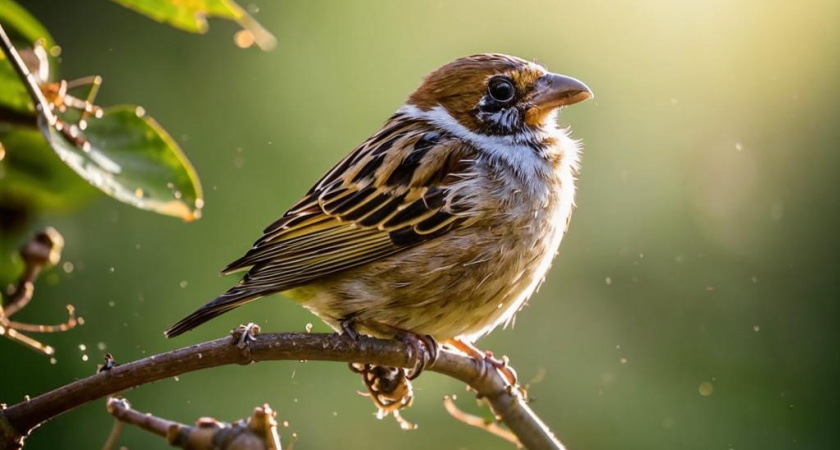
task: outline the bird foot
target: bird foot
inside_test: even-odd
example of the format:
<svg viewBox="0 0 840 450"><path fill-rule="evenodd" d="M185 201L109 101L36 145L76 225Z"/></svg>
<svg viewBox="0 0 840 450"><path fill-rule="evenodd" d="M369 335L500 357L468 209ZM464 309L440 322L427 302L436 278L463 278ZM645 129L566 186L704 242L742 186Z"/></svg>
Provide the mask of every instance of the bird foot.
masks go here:
<svg viewBox="0 0 840 450"><path fill-rule="evenodd" d="M504 356L500 359L495 357L492 351L483 351L479 349L472 344L468 342L455 338L447 341L446 343L456 349L478 361L482 361L491 367L504 377L508 384L511 388L518 385L518 379L516 371L510 366L508 357Z"/></svg>
<svg viewBox="0 0 840 450"><path fill-rule="evenodd" d="M432 366L436 361L438 354L438 345L434 338L429 335L420 335L413 333L404 331L400 331L394 337L408 346L409 350L409 357L412 361L412 367L406 371L406 375L409 380L414 380L427 368Z"/></svg>
<svg viewBox="0 0 840 450"><path fill-rule="evenodd" d="M429 335L421 335L394 327L375 323L364 322L362 325L369 329L377 330L383 334L393 334L395 339L403 343L408 347L409 353L409 358L412 362L411 368L406 369L406 376L408 380L412 380L418 377L424 369L434 364L438 354L438 345L434 338ZM340 321L340 326L342 331L342 335L350 338L357 342L359 341L361 335L356 329L357 321L354 316L349 316Z"/></svg>

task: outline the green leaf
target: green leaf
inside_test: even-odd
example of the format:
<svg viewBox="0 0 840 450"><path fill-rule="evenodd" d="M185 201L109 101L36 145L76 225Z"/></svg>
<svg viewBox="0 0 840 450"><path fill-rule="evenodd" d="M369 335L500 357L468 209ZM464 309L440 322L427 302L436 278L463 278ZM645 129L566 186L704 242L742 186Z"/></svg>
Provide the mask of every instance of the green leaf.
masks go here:
<svg viewBox="0 0 840 450"><path fill-rule="evenodd" d="M34 109L30 98L26 89L8 59L4 58L0 58L0 108L9 110L19 113L29 113L34 114ZM4 116L0 110L0 122L5 121Z"/></svg>
<svg viewBox="0 0 840 450"><path fill-rule="evenodd" d="M43 39L43 45L48 49L55 46L55 42L44 26L27 11L16 3L10 0L0 0L0 23L18 48L32 47L36 41ZM9 109L15 112L30 113L34 111L31 101L22 83L6 55L0 50L0 108ZM31 51L19 52L29 60L36 64L37 59ZM4 118L0 114L0 122Z"/></svg>
<svg viewBox="0 0 840 450"><path fill-rule="evenodd" d="M12 0L0 0L0 22L9 34L11 39L15 42L24 44L30 46L39 39L45 39L45 48L50 48L54 46L55 42L44 26L27 11Z"/></svg>
<svg viewBox="0 0 840 450"><path fill-rule="evenodd" d="M0 207L9 211L18 210L25 214L41 210L68 211L80 206L96 192L56 157L49 144L37 129L17 129L0 133L0 140L6 152L0 163Z"/></svg>
<svg viewBox="0 0 840 450"><path fill-rule="evenodd" d="M119 106L106 109L100 118L86 119L87 126L83 132L72 126L65 128L65 132L40 120L41 129L61 159L76 172L94 186L120 201L144 209L190 221L199 218L203 200L199 180L193 168L178 146L158 123L144 114L142 108L134 106Z"/></svg>
<svg viewBox="0 0 840 450"><path fill-rule="evenodd" d="M251 16L237 4L231 0L112 0L115 2L149 17L159 22L164 23L183 30L195 33L204 33L208 30L207 17L213 17L231 20L237 22L255 43L265 50L271 50L276 44L276 39Z"/></svg>

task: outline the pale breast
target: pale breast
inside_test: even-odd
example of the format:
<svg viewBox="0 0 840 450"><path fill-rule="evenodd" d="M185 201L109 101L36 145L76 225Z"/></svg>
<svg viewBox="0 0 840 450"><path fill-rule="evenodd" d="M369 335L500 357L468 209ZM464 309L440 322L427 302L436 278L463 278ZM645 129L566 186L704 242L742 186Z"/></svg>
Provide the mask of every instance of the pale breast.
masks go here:
<svg viewBox="0 0 840 450"><path fill-rule="evenodd" d="M541 283L560 244L572 207L574 191L571 165L562 164L551 167L536 185L533 178L507 173L506 168L483 161L475 169L483 172L462 187L478 199L475 207L485 211L481 219L472 226L456 230L426 243L361 267L334 276L310 288L304 305L334 327L345 317L354 317L360 331L376 335L389 334L387 328L407 330L419 334L429 334L442 342L455 336L473 340L510 320Z"/></svg>

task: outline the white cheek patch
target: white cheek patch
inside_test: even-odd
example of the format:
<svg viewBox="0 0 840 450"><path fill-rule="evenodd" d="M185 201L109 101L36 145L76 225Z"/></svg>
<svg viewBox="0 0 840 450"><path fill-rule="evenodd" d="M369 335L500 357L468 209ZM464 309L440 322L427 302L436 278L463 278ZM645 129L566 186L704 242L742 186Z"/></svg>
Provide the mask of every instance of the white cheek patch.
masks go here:
<svg viewBox="0 0 840 450"><path fill-rule="evenodd" d="M486 157L505 163L517 174L526 180L526 185L536 188L541 185L540 181L550 177L554 171L544 152L535 151L544 141L553 140L560 145L554 145L552 151L561 153L564 164L567 168L574 170L578 159L578 143L567 136L567 131L556 127L554 120L549 121L550 125L545 129L533 130L527 127L517 133L508 135L486 135L473 132L452 117L444 107L439 105L425 111L414 105L408 104L401 107L397 113L413 119L426 121L471 144Z"/></svg>

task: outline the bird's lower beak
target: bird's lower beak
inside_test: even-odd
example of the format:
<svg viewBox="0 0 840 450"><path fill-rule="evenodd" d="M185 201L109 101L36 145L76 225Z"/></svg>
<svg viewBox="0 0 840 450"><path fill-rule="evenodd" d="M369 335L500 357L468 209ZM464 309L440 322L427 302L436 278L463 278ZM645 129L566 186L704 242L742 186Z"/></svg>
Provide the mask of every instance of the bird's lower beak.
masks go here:
<svg viewBox="0 0 840 450"><path fill-rule="evenodd" d="M574 78L556 74L549 73L542 76L538 82L537 94L531 99L531 103L541 110L547 112L556 108L572 105L594 97L593 91L582 82Z"/></svg>

